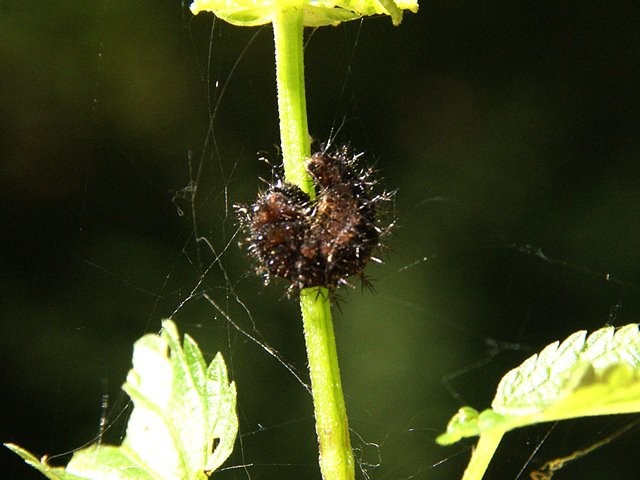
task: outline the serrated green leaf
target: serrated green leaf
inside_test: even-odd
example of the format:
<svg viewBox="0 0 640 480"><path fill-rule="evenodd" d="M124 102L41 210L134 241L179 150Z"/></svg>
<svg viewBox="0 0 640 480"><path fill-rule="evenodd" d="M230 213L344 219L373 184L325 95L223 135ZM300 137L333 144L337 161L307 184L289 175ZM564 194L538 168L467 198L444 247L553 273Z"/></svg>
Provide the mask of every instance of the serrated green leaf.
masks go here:
<svg viewBox="0 0 640 480"><path fill-rule="evenodd" d="M577 416L589 415L589 410L593 410L595 415L606 414L600 410L605 406L610 410L605 413L627 413L628 407L618 408L620 402L635 401L635 408L640 410L640 397L634 394L633 385L638 383L640 372L640 336L637 323L617 329L608 326L593 333L587 339L585 331L576 332L560 344L556 342L548 346L539 355L534 355L504 376L499 385L492 406L493 410L505 416L530 415L548 417L552 413L555 418L561 411L579 408L580 412ZM579 401L585 388L591 396L587 406ZM624 379L626 383L622 392L618 383Z"/></svg>
<svg viewBox="0 0 640 480"><path fill-rule="evenodd" d="M155 478L149 470L141 465L141 461L137 455L124 446L118 447L105 445L95 446L95 445L76 452L67 467L67 472L76 473L78 477L83 479L118 480L122 479L155 480Z"/></svg>
<svg viewBox="0 0 640 480"><path fill-rule="evenodd" d="M190 8L194 15L202 11L210 11L220 18L232 24L240 26L256 26L271 23L278 10L285 8L302 8L304 12L303 25L315 27L333 25L371 15L389 15L396 26L402 21L402 10L408 10L414 13L418 10L417 0L323 0L299 1L288 0L284 1L263 0L194 0Z"/></svg>
<svg viewBox="0 0 640 480"><path fill-rule="evenodd" d="M586 416L640 412L640 336L637 323L618 328L606 327L586 336L586 331L576 332L562 342L554 342L506 374L500 382L491 409L476 416L466 414L468 406L450 420L446 435L439 438L439 442L448 444L458 439L479 434L490 428L500 428L505 431L528 424ZM502 420L481 424L480 420L490 412L500 416Z"/></svg>
<svg viewBox="0 0 640 480"><path fill-rule="evenodd" d="M479 414L470 407L464 407L450 420L446 432L436 439L442 446L454 443L462 438L480 435L482 447L476 450L464 478L481 478L488 462L486 458L478 460L477 455L492 455L503 434L512 429L537 423L589 416L640 412L640 335L637 324L631 324L620 328L606 327L586 336L586 331L576 332L562 342L554 342L506 374L499 383L492 407Z"/></svg>
<svg viewBox="0 0 640 480"><path fill-rule="evenodd" d="M194 340L186 334L182 347L174 322L164 321L161 335L145 335L134 344L133 367L123 388L131 398L134 405L122 446L93 446L76 452L65 469L52 467L19 447L10 444L6 446L22 457L29 464L53 480L204 480L227 459L233 449L238 427L236 411L236 392L234 382L229 383L225 364L219 353L208 367Z"/></svg>
<svg viewBox="0 0 640 480"><path fill-rule="evenodd" d="M3 444L10 450L23 458L27 464L31 466L37 470L50 480L86 480L82 477L78 477L68 472L62 467L55 467L48 465L46 458L39 459L26 450L14 444L8 443Z"/></svg>
<svg viewBox="0 0 640 480"><path fill-rule="evenodd" d="M204 470L209 473L216 470L226 459L231 454L237 433L238 427L238 419L235 405L236 391L234 382L229 384L226 366L221 354L219 352L209 366L207 373L208 378L215 380L208 383L208 397L210 401L210 410L218 413L211 417L213 421L209 425L208 437L219 439L219 443L208 459Z"/></svg>

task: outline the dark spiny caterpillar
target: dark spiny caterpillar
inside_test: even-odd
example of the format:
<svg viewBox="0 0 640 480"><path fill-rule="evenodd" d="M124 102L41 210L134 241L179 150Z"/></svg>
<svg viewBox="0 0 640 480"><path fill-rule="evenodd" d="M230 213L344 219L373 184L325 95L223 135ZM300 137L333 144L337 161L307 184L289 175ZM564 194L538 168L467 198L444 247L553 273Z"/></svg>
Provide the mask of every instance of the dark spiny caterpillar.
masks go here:
<svg viewBox="0 0 640 480"><path fill-rule="evenodd" d="M265 275L265 284L273 276L284 278L290 281L292 291L298 291L303 288L317 286L333 289L340 285L350 285L346 278L352 275L359 275L364 283L368 283L363 274L363 269L372 256L372 252L380 246L380 238L390 227L381 228L377 223L378 203L389 199L389 194L373 195L369 192L375 183L371 178L372 172L371 168L359 169L356 164L359 156L351 156L345 146L333 152L322 151L314 154L304 165L312 178L316 191L316 199L313 203L307 194L296 186L279 181L260 194L253 206L237 206L246 234L249 254L258 261L258 272Z"/></svg>

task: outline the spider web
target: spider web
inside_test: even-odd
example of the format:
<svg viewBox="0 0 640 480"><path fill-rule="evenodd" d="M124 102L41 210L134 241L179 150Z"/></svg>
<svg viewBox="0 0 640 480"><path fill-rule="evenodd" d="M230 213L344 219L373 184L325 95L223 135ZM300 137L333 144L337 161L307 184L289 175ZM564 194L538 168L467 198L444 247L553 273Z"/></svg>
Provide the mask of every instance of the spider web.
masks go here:
<svg viewBox="0 0 640 480"><path fill-rule="evenodd" d="M334 320L359 478L383 479L459 478L470 453L471 443L444 449L432 443L459 405L488 406L500 376L545 344L576 330L638 321L638 256L630 252L638 233L636 188L624 181L638 171L598 144L598 156L612 161L610 170L587 164L558 165L568 147L552 137L563 133L548 115L548 91L529 91L526 73L514 68L505 77L488 77L497 55L508 67L510 52L494 46L494 54L463 55L464 40L448 51L454 62L420 35L422 30L442 42L453 39L428 17L419 27L411 18L398 30L376 20L308 33L306 49L310 124L317 141L349 142L382 172L388 190L398 189L393 214L398 221L381 266L369 266L377 293L345 290ZM79 163L77 193L57 205L71 212L72 246L59 253L54 242L39 255L34 245L16 257L30 262L33 278L53 269L50 258L60 254L68 270L40 288L32 280L26 293L16 281L9 290L20 307L18 334L10 332L11 345L29 345L31 350L7 357L28 366L7 377L8 389L39 400L13 412L26 439L9 438L37 452L68 452L89 441L118 442L130 406L118 390L129 365L131 343L142 334L158 328L160 318L173 316L210 356L222 350L239 390L240 440L220 478L319 478L315 435L298 306L277 282L265 288L243 255L233 203L250 202L279 166L270 29L235 29L202 16L195 18L174 6L151 16L155 28L142 29L144 11L123 13L106 1L82 18L96 30L85 39L97 55L89 94L82 98L90 124L109 127L108 118L121 119L114 133L120 144L100 137ZM541 426L511 435L499 453L490 478L524 478L547 460L563 457L618 430L627 419L606 419L553 427ZM578 478L604 478L616 464L634 470L631 448L638 433L633 430L605 447L598 462L585 458L565 466ZM173 40L161 44L182 60L157 70L158 52L142 47L156 42L160 31ZM603 142L626 146L629 120L618 122L619 137L602 127ZM466 25L461 11L437 10L429 16ZM123 99L113 93L113 85L132 84ZM413 55L398 55L407 48L405 32L411 32ZM484 34L501 32L498 26L485 25ZM119 37L113 25L128 29ZM15 477L27 478L23 465ZM147 88L161 93L146 97Z"/></svg>

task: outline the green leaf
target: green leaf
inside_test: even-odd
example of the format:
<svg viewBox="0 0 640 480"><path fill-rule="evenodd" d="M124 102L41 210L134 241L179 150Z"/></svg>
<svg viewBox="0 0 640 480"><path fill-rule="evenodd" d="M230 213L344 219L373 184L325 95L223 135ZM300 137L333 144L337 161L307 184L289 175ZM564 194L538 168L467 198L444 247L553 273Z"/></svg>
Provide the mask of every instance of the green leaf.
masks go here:
<svg viewBox="0 0 640 480"><path fill-rule="evenodd" d="M581 416L635 412L640 410L640 397L638 390L640 386L640 337L637 324L631 324L616 330L612 327L607 327L593 333L586 339L586 331L576 332L560 344L556 342L548 346L538 355L534 355L503 377L491 406L495 411L504 415L531 415L537 418L543 415L545 421ZM586 394L589 402L584 402Z"/></svg>
<svg viewBox="0 0 640 480"><path fill-rule="evenodd" d="M300 1L289 0L281 1L267 0L194 0L190 8L194 15L202 11L210 11L220 18L232 24L240 26L253 26L271 23L278 11L287 8L302 8L304 12L304 25L314 27L332 25L337 25L342 22L357 19L363 16L380 15L389 15L396 26L402 21L402 10L408 10L414 13L418 11L418 5L417 0L401 0L397 1L389 0L326 0Z"/></svg>
<svg viewBox="0 0 640 480"><path fill-rule="evenodd" d="M78 477L66 472L64 468L60 467L53 467L48 465L46 457L44 457L40 460L26 450L14 444L8 443L3 444L10 450L24 459L26 463L42 473L47 478L53 480L85 480L81 477Z"/></svg>
<svg viewBox="0 0 640 480"><path fill-rule="evenodd" d="M512 429L532 424L580 417L640 412L640 334L636 323L619 328L605 327L586 337L587 331L576 332L562 342L554 342L506 374L500 382L491 408L479 413L470 407L464 407L450 420L446 432L437 438L437 442L442 445L454 443L463 438L480 435L482 447L476 450L464 478L481 478L484 471L503 434ZM489 458L477 459L479 455L489 455Z"/></svg>
<svg viewBox="0 0 640 480"><path fill-rule="evenodd" d="M181 347L175 324L167 319L163 324L161 335L145 335L134 344L133 364L123 388L133 401L134 405L122 447L95 445L76 452L66 468L52 467L47 464L46 459L40 460L21 448L10 444L5 445L50 479L59 480L96 480L100 479L119 480L192 480L205 479L225 461L232 451L237 433L238 423L235 407L236 391L234 383L229 383L225 363L219 353L208 367L194 340L186 334Z"/></svg>

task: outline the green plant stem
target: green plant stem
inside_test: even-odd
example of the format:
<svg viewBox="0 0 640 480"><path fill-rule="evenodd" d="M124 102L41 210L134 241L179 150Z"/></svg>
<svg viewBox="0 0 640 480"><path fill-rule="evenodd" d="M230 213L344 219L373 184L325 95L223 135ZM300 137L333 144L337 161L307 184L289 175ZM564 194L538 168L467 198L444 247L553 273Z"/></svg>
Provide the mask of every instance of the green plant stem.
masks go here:
<svg viewBox="0 0 640 480"><path fill-rule="evenodd" d="M476 446L473 451L471 459L464 473L462 480L481 480L495 452L499 445L504 434L504 430L496 429L482 433Z"/></svg>
<svg viewBox="0 0 640 480"><path fill-rule="evenodd" d="M347 417L341 382L328 292L326 288L304 288L300 293L300 301L311 382L318 440L320 469L324 480L353 480L355 476L354 460L350 442ZM304 160L310 156L310 138L308 132L304 81L303 20L301 5L287 5L280 10L273 20L275 44L276 70L281 136L281 144L286 181L297 185L315 199L315 193L312 181L305 169Z"/></svg>
<svg viewBox="0 0 640 480"><path fill-rule="evenodd" d="M311 288L301 291L301 306L314 403L317 436L318 434L320 464L323 480L352 480L355 476L354 461L350 441L347 417L339 370L336 346L327 288Z"/></svg>
<svg viewBox="0 0 640 480"><path fill-rule="evenodd" d="M285 179L290 183L297 185L313 199L315 199L315 193L312 181L305 169L304 162L310 155L310 137L308 132L304 76L303 23L303 13L301 5L282 8L276 15L273 21L275 48L276 73L281 142Z"/></svg>

